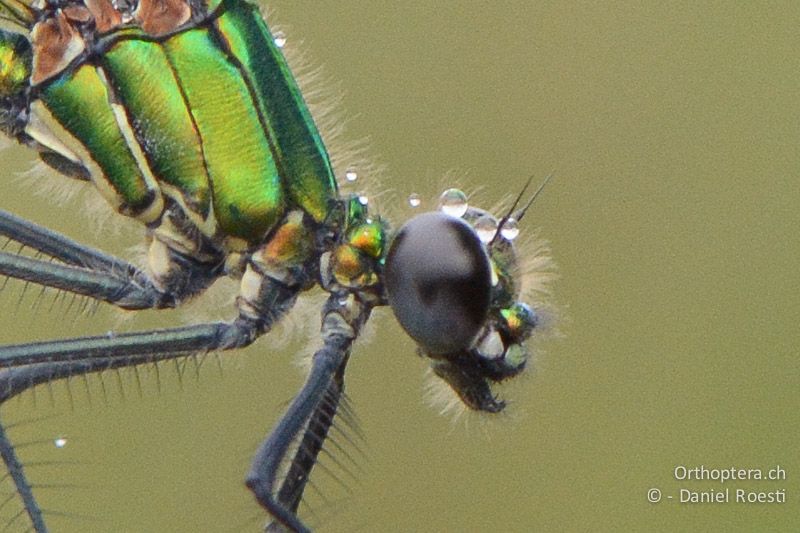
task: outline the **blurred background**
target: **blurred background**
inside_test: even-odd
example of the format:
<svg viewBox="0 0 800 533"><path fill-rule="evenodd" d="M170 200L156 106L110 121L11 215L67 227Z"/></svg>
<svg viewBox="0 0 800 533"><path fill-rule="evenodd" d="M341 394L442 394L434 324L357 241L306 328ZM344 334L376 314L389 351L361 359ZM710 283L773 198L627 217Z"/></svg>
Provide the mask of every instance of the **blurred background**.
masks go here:
<svg viewBox="0 0 800 533"><path fill-rule="evenodd" d="M379 312L352 356L346 384L364 436L351 477L331 464L333 477L318 469L312 479L325 499L311 490L303 516L320 531L791 530L800 522L800 429L800 300L796 276L800 257L800 162L796 146L800 137L800 7L793 4L682 3L420 2L275 2L269 3L270 20L279 23L291 47L322 69L323 91L342 98L337 107L349 139L370 139L367 153L383 172L361 171L359 181L398 224L412 214L404 198L418 192L432 205L443 185L459 185L481 206L492 207L517 192L531 175L537 183L552 171L555 176L524 221L523 231L549 240L560 278L553 286L554 325L533 345L538 353L530 376L499 391L510 403L507 413L490 422L470 417L455 423L424 402L425 365L388 311ZM303 380L295 355L309 352L308 332L316 329L318 297L313 297L285 326L242 352L209 359L198 371L191 361L181 374L171 365L43 387L0 409L25 462L54 531L140 532L257 531L264 519L242 482L252 454ZM157 327L230 316L229 284L185 312L147 313L132 319L104 305L88 317L77 305L12 281L0 294L0 342L10 343ZM142 231L134 225L87 221L82 197L58 203L38 179L30 152L13 146L2 151L1 207L128 258ZM784 468L786 480L729 482L676 480L676 466L710 468ZM680 490L785 491L785 504L680 504ZM0 515L10 521L19 508L14 499L0 507ZM651 488L662 490L662 502L647 502ZM26 530L20 518L8 530Z"/></svg>

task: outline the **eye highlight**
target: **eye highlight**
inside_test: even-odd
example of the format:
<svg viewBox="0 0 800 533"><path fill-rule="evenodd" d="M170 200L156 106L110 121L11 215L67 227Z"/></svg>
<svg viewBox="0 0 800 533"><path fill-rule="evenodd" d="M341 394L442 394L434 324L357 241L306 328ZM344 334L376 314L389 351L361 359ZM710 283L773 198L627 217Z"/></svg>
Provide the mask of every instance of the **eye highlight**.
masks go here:
<svg viewBox="0 0 800 533"><path fill-rule="evenodd" d="M489 259L484 247L473 229L461 219L437 211L416 215L400 229L389 249L385 270L385 285L392 310L405 331L430 355L445 355L468 349L473 343L486 319L490 304L491 288L491 268Z"/></svg>

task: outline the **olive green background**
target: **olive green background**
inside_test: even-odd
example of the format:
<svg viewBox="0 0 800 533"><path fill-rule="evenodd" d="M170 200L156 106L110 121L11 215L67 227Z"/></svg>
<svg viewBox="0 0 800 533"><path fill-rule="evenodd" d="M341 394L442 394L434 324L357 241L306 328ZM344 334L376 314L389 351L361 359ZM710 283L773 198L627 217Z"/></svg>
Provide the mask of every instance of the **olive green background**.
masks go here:
<svg viewBox="0 0 800 533"><path fill-rule="evenodd" d="M360 180L403 217L402 199L411 191L430 195L455 182L488 207L518 191L529 176L556 175L522 225L528 235L535 227L550 241L561 279L553 286L557 321L539 343L534 373L501 391L512 404L500 420L453 422L422 401L425 365L388 312L380 312L353 355L346 385L365 437L359 452L338 438L358 463L349 477L328 458L322 459L350 491L318 468L313 479L328 502L308 491L314 513L302 512L321 531L449 531L792 530L800 521L800 398L798 263L800 259L800 161L796 151L800 136L800 8L795 4L692 3L384 2L284 2L269 5L295 47L320 67L331 96L344 95L338 108L350 139L370 137L369 155L385 168L381 180L367 171ZM264 518L242 483L252 453L303 379L292 355L309 349L302 327L274 332L243 353L223 355L222 372L212 357L197 373L190 363L180 384L172 364L140 373L141 388L131 371L73 381L70 387L41 388L0 411L18 443L45 508L68 514L51 516L52 531L257 531ZM225 297L198 302L191 312L149 313L126 322L106 305L87 318L31 288L13 282L0 294L2 342L16 342L186 323L194 317L229 317L230 303ZM114 232L115 219L99 227L84 214L81 200L56 205L35 177L18 177L34 161L26 150L11 148L1 153L0 206L127 257L140 236L138 228ZM680 504L679 490L786 490L785 504ZM785 481L676 481L673 470L678 467L786 469ZM649 488L661 488L665 499L655 505L646 500ZM317 319L311 303L298 315L311 324ZM19 509L14 501L0 508L8 519ZM62 434L69 442L57 451L51 441ZM8 530L25 530L21 519Z"/></svg>

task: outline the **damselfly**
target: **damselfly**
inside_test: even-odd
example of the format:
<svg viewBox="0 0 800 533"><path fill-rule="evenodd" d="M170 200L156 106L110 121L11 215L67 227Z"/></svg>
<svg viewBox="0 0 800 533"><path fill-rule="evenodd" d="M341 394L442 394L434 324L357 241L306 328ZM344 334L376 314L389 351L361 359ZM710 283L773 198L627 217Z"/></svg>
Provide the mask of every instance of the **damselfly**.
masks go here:
<svg viewBox="0 0 800 533"><path fill-rule="evenodd" d="M298 532L307 530L296 511L342 399L345 369L352 345L374 307L388 304L438 376L468 408L496 414L506 405L493 394L491 386L521 373L529 356L524 345L538 323L536 311L521 301L521 277L513 241L527 206L516 209L524 191L506 214L497 218L467 203L465 194L453 188L442 194L441 210L417 215L395 232L368 205L363 196L340 193L328 153L277 42L255 5L243 0L0 0L2 16L16 31L0 31L0 126L7 135L36 151L43 162L71 179L90 182L118 214L138 220L145 229L148 254L144 268L73 241L49 229L0 210L0 234L38 254L34 256L0 251L0 274L132 310L173 308L198 295L223 276L239 280L235 320L130 333L0 346L0 402L37 385L72 376L245 347L270 330L292 307L300 293L317 286L329 295L322 310L321 339L304 386L256 453L245 482L276 524ZM45 518L13 445L0 424L0 451L33 531L47 530Z"/></svg>

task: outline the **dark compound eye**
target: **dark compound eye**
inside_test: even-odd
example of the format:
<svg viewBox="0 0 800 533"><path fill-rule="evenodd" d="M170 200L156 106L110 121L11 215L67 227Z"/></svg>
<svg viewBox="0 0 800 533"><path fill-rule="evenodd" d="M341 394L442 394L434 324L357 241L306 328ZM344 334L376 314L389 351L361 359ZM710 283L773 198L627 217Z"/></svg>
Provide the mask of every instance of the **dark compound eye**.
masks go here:
<svg viewBox="0 0 800 533"><path fill-rule="evenodd" d="M487 253L473 229L463 220L438 212L429 212L414 217L401 228L391 245L386 261L385 284L390 304L397 319L409 335L429 354L450 354L469 348L483 326L490 305L491 269Z"/></svg>

